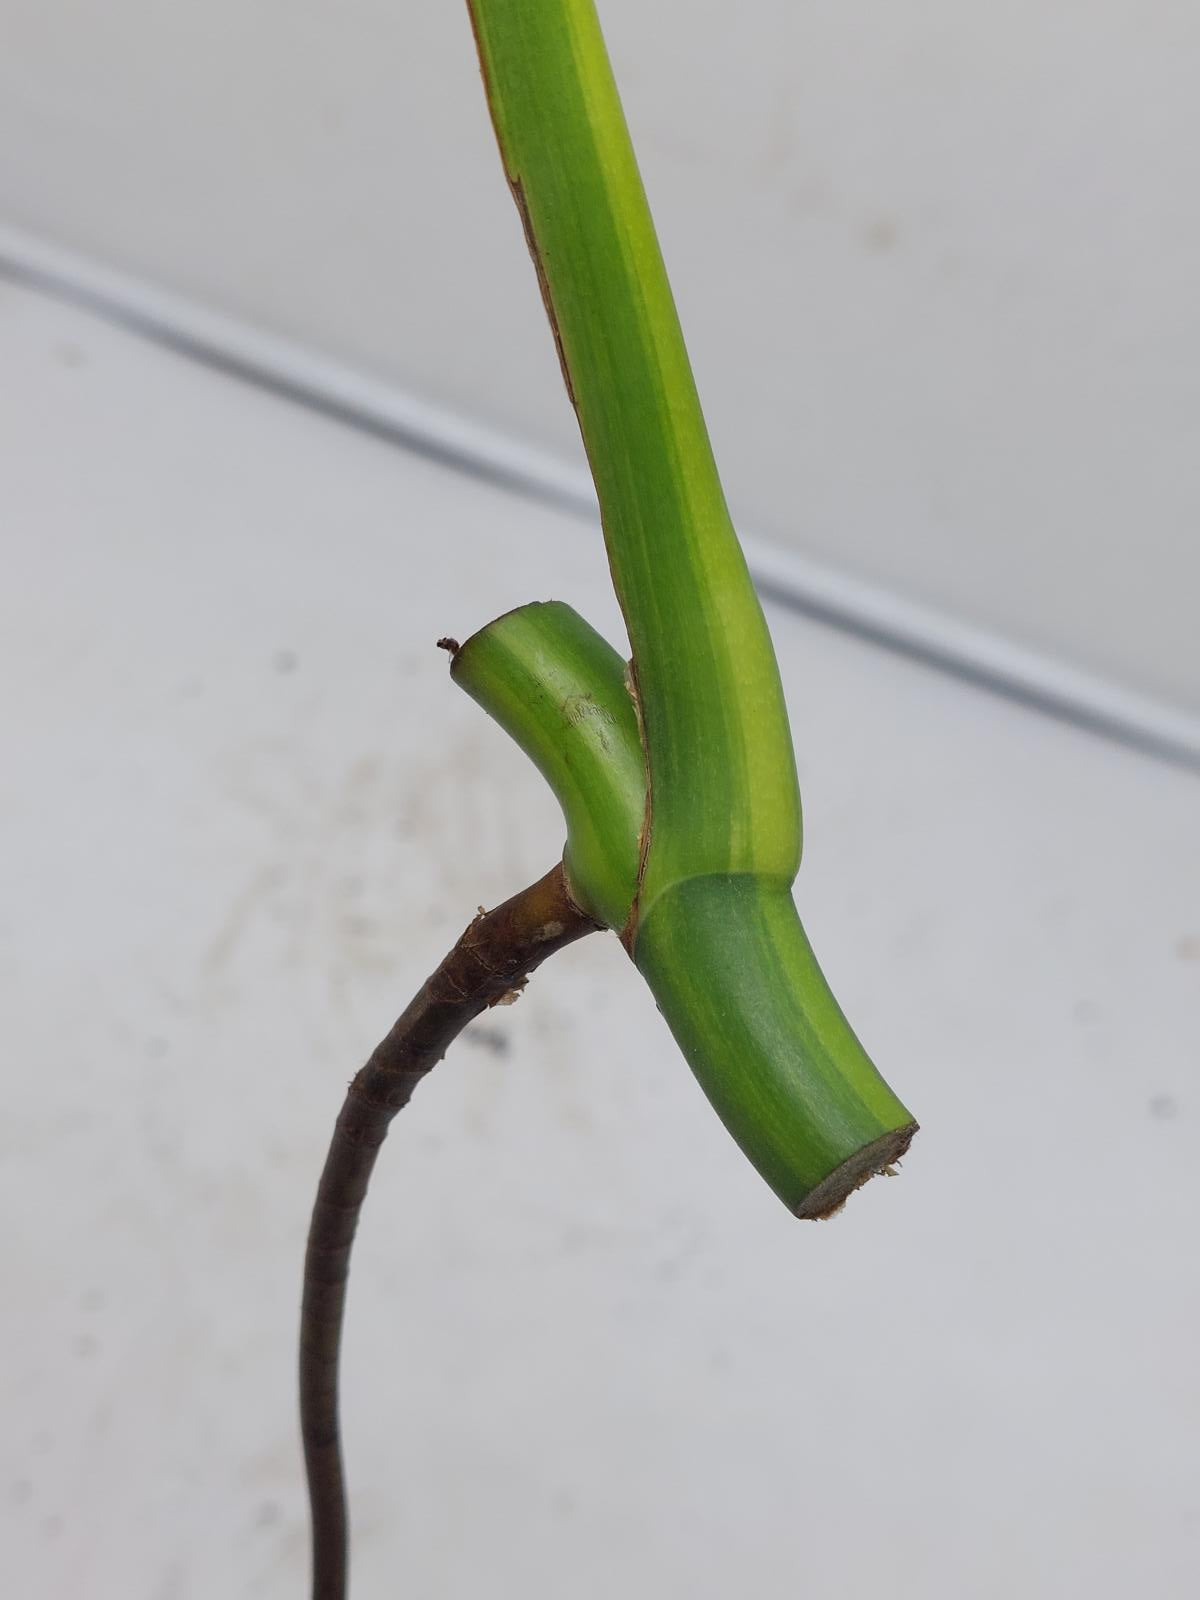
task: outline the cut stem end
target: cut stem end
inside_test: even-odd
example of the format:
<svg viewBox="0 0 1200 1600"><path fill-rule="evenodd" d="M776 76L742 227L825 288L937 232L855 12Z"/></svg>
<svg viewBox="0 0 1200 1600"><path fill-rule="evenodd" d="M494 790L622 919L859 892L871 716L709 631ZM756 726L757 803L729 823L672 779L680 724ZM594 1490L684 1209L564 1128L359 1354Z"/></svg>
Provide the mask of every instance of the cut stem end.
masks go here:
<svg viewBox="0 0 1200 1600"><path fill-rule="evenodd" d="M827 1220L839 1212L853 1193L865 1185L873 1177L887 1173L907 1152L915 1135L919 1130L917 1122L912 1122L906 1126L890 1132L862 1147L810 1192L794 1210L794 1216L804 1220Z"/></svg>

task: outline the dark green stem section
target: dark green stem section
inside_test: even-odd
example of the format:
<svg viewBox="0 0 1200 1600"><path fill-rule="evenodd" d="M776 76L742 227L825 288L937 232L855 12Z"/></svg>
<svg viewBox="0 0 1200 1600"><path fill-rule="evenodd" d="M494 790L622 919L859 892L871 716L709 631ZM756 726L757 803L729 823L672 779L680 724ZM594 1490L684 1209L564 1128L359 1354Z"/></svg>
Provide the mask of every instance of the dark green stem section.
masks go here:
<svg viewBox="0 0 1200 1600"><path fill-rule="evenodd" d="M818 965L789 892L764 886L751 876L693 878L662 894L640 929L634 959L692 1070L727 1129L780 1199L798 1216L822 1217L836 1210L853 1189L903 1156L917 1127L912 1117L880 1076L846 1020Z"/></svg>

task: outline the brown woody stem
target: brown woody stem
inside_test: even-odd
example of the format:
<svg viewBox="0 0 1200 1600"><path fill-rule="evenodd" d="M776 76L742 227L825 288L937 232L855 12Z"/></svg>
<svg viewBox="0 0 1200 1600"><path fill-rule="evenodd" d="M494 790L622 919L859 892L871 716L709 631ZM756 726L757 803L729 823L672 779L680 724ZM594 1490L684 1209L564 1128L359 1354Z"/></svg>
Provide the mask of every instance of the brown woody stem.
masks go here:
<svg viewBox="0 0 1200 1600"><path fill-rule="evenodd" d="M344 1600L347 1590L347 1512L339 1427L339 1357L351 1247L370 1176L391 1121L463 1028L488 1007L521 990L529 974L550 955L598 927L572 902L559 864L550 873L498 907L475 918L351 1083L334 1131L313 1210L306 1252L300 1339L300 1411L312 1520L312 1600Z"/></svg>

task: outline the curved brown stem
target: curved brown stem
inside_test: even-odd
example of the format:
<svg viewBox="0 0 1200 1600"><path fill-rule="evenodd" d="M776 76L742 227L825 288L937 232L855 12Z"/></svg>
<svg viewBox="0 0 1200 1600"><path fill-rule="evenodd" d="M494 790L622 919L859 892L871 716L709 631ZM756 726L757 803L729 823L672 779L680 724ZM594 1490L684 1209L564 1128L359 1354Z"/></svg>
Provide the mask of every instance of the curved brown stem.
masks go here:
<svg viewBox="0 0 1200 1600"><path fill-rule="evenodd" d="M311 1509L313 1600L344 1600L347 1589L347 1513L339 1430L338 1372L346 1288L352 1242L373 1166L391 1121L463 1028L484 1010L522 989L528 976L545 958L598 927L571 900L560 864L543 878L490 912L478 914L351 1083L336 1124L314 1205L306 1252L300 1336L300 1412Z"/></svg>

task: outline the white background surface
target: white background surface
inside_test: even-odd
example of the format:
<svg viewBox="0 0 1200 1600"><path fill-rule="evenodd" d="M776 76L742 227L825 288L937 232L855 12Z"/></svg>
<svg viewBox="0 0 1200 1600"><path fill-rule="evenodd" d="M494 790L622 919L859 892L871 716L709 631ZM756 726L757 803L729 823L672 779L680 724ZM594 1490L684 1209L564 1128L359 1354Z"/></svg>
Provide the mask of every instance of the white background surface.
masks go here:
<svg viewBox="0 0 1200 1600"><path fill-rule="evenodd" d="M589 939L540 973L519 1005L478 1024L397 1123L366 1210L350 1300L347 1421L358 1595L600 1597L902 1597L907 1600L1191 1599L1200 1573L1196 1251L1200 898L1195 779L771 610L800 751L808 828L798 901L835 991L924 1127L899 1179L872 1185L831 1225L795 1224L755 1177L707 1108L614 940ZM618 638L599 539L583 525L489 491L32 296L0 285L2 768L0 772L0 967L7 1061L2 1145L0 1588L25 1600L282 1600L303 1593L306 1556L292 1358L306 1214L343 1083L480 901L493 903L550 863L561 828L537 777L449 681L434 643L532 597L566 598Z"/></svg>
<svg viewBox="0 0 1200 1600"><path fill-rule="evenodd" d="M1200 190L1194 178L1200 135L1200 12L1190 0L1022 0L1002 6L947 0L747 0L733 11L714 0L603 0L604 18L731 498L746 522L793 546L1184 707L1200 711L1200 654L1195 643L1200 511ZM578 447L515 215L498 170L462 0L156 4L149 0L5 0L0 58L0 218L231 311L578 459Z"/></svg>

